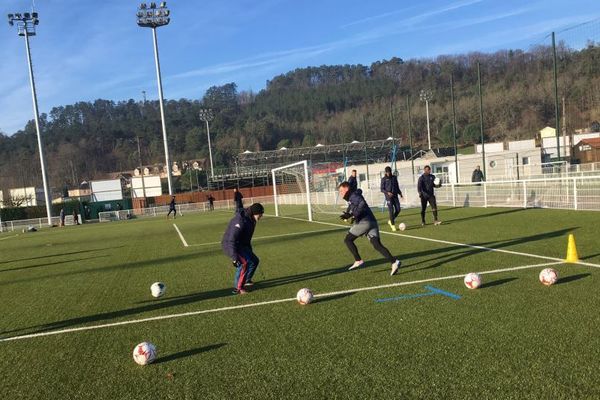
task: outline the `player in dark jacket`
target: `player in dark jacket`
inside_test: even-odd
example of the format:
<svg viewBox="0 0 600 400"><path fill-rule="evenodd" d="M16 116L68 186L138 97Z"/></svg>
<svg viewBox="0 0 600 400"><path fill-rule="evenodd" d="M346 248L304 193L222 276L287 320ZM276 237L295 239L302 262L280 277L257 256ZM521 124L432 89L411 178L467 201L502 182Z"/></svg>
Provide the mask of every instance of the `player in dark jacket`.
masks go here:
<svg viewBox="0 0 600 400"><path fill-rule="evenodd" d="M176 199L173 195L169 205L169 211L167 215L167 220L172 211L173 213L173 217L175 220L177 212L176 209Z"/></svg>
<svg viewBox="0 0 600 400"><path fill-rule="evenodd" d="M379 228L375 217L366 201L362 195L362 190L351 191L349 182L342 182L339 187L339 194L344 200L349 201L348 210L339 217L346 221L352 221L353 224L348 233L344 241L350 251L354 257L355 261L349 268L349 271L359 267L365 263L360 256L357 248L354 242L358 237L365 235L367 236L371 245L391 263L391 275L395 275L401 265L401 261L392 256L387 248L383 246L380 240Z"/></svg>
<svg viewBox="0 0 600 400"><path fill-rule="evenodd" d="M397 229L395 225L395 219L399 214L401 209L398 195L403 198L402 192L400 191L398 181L396 176L392 174L391 166L385 167L385 174L381 180L380 190L384 194L389 213L389 218L388 223L394 233Z"/></svg>
<svg viewBox="0 0 600 400"><path fill-rule="evenodd" d="M236 214L239 210L240 212L243 208L243 196L237 187L234 190L234 201L236 210Z"/></svg>
<svg viewBox="0 0 600 400"><path fill-rule="evenodd" d="M351 176L348 178L348 182L350 186L350 190L352 191L356 191L358 188L357 176L357 172L356 170L352 170L351 172Z"/></svg>
<svg viewBox="0 0 600 400"><path fill-rule="evenodd" d="M424 173L419 178L417 186L419 196L421 200L421 214L422 226L425 226L425 212L427 207L427 203L431 204L431 208L434 218L434 225L440 225L441 221L438 218L437 204L434 192L434 187L442 187L440 182L437 186L434 182L436 178L431 172L430 166L424 166Z"/></svg>
<svg viewBox="0 0 600 400"><path fill-rule="evenodd" d="M243 294L247 293L245 287L253 285L252 278L259 264L259 258L254 254L251 243L252 237L257 223L261 218L264 213L264 207L259 203L254 203L249 207L235 214L228 226L224 234L222 241L222 248L224 252L230 259L236 269L233 294Z"/></svg>

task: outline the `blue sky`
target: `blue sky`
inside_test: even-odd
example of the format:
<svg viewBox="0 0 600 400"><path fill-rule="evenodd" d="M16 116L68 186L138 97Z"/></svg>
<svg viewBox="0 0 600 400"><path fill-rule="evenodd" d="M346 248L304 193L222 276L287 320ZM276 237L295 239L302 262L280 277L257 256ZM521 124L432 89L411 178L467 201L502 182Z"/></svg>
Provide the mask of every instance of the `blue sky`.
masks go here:
<svg viewBox="0 0 600 400"><path fill-rule="evenodd" d="M330 64L366 64L396 56L404 59L423 58L474 51L488 52L505 48L528 48L531 44L540 43L549 32L600 17L600 6L596 0L424 0L418 1L386 0L303 0L172 0L167 2L173 16L168 26L159 28L158 35L165 97L199 99L210 86L236 81L239 90L259 91L274 76L297 68ZM35 5L41 21L31 45L40 107L40 112L49 112L52 107L100 98L116 100L141 99L145 89L148 99L157 99L151 29L137 27L135 13L139 2L130 0L36 0ZM0 131L12 135L33 117L23 38L17 36L16 29L5 22L0 34ZM32 0L2 0L1 13L31 11Z"/></svg>

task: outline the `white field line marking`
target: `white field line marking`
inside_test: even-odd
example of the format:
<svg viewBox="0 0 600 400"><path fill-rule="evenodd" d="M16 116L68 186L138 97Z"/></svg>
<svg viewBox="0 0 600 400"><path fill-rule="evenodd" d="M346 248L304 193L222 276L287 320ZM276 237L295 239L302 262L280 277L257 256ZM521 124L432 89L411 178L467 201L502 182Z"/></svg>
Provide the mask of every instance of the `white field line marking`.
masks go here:
<svg viewBox="0 0 600 400"><path fill-rule="evenodd" d="M563 259L539 255L535 254L487 247L483 246L441 240L398 233L393 233L380 230L380 233L398 237L398 236L402 237L433 242L465 247L489 251L498 252L529 257L565 263L567 262ZM331 226L348 227L344 225L319 221L309 221L304 219L292 217L279 217L282 218L303 221L310 223L322 224ZM579 261L573 264L588 266L596 268L600 268L600 264L589 263L587 262Z"/></svg>
<svg viewBox="0 0 600 400"><path fill-rule="evenodd" d="M14 234L16 235L9 236L2 238L0 238L0 242L2 240L4 240L16 237L18 236L18 234Z"/></svg>
<svg viewBox="0 0 600 400"><path fill-rule="evenodd" d="M289 236L293 236L305 234L309 234L323 232L329 232L338 231L341 229L338 228L334 229L327 229L308 231L297 232L285 234L273 235L252 238L253 241L264 239L276 238ZM222 243L220 241L216 242L213 242L197 244L192 244L188 247L201 246L206 246L218 244Z"/></svg>
<svg viewBox="0 0 600 400"><path fill-rule="evenodd" d="M234 306L180 313L118 322L80 327L22 335L0 339L0 342L6 342L61 334L75 332L92 330L133 324L192 316L254 307L287 302L296 301L295 297ZM319 294L315 295L316 298L327 297L344 294L388 288L411 285L430 282L455 279L463 279L465 274L454 275L413 281L403 282L351 289ZM480 272L478 274L487 274L500 273L525 269L536 268L552 265L562 264L564 262L553 262L531 265L519 266Z"/></svg>
<svg viewBox="0 0 600 400"><path fill-rule="evenodd" d="M179 229L176 225L177 224L173 224L173 225L177 232L184 246L184 247L188 247L188 244L182 234Z"/></svg>

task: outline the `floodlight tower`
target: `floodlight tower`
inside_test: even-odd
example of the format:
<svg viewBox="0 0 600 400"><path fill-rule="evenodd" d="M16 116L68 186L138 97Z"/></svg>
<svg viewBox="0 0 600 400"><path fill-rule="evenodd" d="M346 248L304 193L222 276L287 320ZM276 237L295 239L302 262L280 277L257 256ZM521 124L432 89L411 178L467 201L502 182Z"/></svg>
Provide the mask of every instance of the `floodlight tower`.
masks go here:
<svg viewBox="0 0 600 400"><path fill-rule="evenodd" d="M208 140L209 154L211 170L211 178L214 179L213 159L212 156L211 141L209 127L209 122L213 120L214 119L214 115L212 109L201 109L199 115L201 120L205 122L206 124L207 134Z"/></svg>
<svg viewBox="0 0 600 400"><path fill-rule="evenodd" d="M425 102L426 106L427 127L428 141L428 149L431 150L430 126L429 110L428 103L432 100L433 96L432 92L430 90L422 89L420 92L420 100Z"/></svg>
<svg viewBox="0 0 600 400"><path fill-rule="evenodd" d="M51 199L45 165L45 161L40 129L38 105L33 72L29 42L29 36L35 36L35 26L39 24L38 12L31 13L20 13L8 14L8 22L12 27L16 24L18 31L18 35L25 38L26 51L32 96L34 116L40 160L44 193L47 215L47 222L50 227L52 224Z"/></svg>
<svg viewBox="0 0 600 400"><path fill-rule="evenodd" d="M137 24L141 27L147 27L152 28L155 60L159 96L159 100L164 146L169 192L172 196L173 190L170 159L168 147L164 109L162 84L158 49L156 28L167 25L170 21L170 11L167 7L165 2L161 2L158 7L154 1L149 4L141 3L137 12Z"/></svg>

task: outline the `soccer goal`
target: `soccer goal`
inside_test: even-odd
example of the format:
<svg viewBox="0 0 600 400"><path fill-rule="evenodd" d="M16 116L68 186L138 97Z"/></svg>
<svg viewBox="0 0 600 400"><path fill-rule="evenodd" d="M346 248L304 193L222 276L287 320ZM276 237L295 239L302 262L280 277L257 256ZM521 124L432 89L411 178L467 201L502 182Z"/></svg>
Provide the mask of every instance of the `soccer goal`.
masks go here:
<svg viewBox="0 0 600 400"><path fill-rule="evenodd" d="M304 218L308 217L309 222L313 220L309 172L308 167L308 162L306 160L271 169L275 210L275 216L291 216Z"/></svg>

